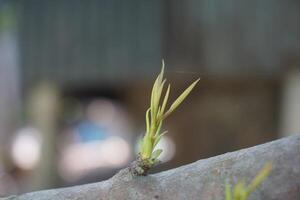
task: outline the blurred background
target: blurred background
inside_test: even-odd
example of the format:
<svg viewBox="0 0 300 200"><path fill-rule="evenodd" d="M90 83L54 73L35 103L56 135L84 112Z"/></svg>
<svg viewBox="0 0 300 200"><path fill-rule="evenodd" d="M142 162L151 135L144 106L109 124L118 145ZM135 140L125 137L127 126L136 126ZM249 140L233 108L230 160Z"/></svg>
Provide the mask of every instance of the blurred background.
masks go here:
<svg viewBox="0 0 300 200"><path fill-rule="evenodd" d="M149 1L133 0L128 1L114 0L43 0L0 0L0 196L15 194L31 191L100 181L108 178L135 158L139 139L145 131L145 112L149 105L151 86L160 69L162 58L166 63L166 76L172 84L171 99L175 99L192 81L199 77L201 81L184 103L167 121L164 127L170 131L160 144L164 151L161 164L153 172L169 169L201 159L270 141L300 131L300 2L296 0L250 0L190 0L182 1L160 0Z"/></svg>

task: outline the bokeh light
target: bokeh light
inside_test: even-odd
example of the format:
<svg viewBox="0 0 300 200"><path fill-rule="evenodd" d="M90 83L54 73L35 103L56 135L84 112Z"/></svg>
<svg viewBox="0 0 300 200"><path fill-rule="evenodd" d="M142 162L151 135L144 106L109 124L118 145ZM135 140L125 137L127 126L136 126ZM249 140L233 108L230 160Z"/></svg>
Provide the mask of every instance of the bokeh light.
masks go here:
<svg viewBox="0 0 300 200"><path fill-rule="evenodd" d="M16 165L22 169L27 170L33 170L37 165L40 159L41 153L41 148L42 142L40 138L40 132L36 129L32 127L26 127L19 130L18 131L12 145L12 150L11 152L13 160Z"/></svg>

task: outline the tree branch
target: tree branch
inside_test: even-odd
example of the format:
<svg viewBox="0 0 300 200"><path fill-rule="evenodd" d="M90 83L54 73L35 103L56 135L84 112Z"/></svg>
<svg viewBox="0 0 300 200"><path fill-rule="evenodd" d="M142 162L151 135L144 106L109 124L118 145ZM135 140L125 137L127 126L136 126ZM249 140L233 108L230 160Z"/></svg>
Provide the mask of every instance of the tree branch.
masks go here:
<svg viewBox="0 0 300 200"><path fill-rule="evenodd" d="M246 181L250 181L260 170L267 161L273 162L273 169L270 176L264 182L249 198L253 200L293 200L300 199L300 135L295 135L286 138L250 148L198 161L194 163L164 172L144 177L132 177L128 168L121 171L109 180L98 183L59 189L41 191L20 195L21 196L3 198L2 200L14 199L19 200L62 200L66 199L73 200L99 200L146 199L187 200L225 200L224 185L226 178L234 185L239 180L245 178Z"/></svg>

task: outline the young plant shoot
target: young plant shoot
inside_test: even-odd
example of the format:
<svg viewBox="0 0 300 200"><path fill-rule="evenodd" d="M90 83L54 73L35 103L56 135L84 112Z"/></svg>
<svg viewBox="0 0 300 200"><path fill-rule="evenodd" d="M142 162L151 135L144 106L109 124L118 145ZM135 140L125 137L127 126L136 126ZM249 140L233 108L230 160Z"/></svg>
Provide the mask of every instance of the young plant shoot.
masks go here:
<svg viewBox="0 0 300 200"><path fill-rule="evenodd" d="M138 158L137 165L133 171L137 175L146 175L148 170L154 165L159 162L159 157L163 150L161 149L154 149L160 141L163 136L168 131L162 131L162 126L165 119L172 113L173 113L189 94L193 89L200 79L198 79L189 86L171 105L167 110L167 105L170 92L170 83L165 92L164 92L164 87L166 83L166 79L164 79L164 61L162 61L162 68L160 73L156 79L154 83L152 91L151 96L150 106L146 112L146 132L140 144L140 149ZM162 99L163 93L164 93L164 97Z"/></svg>
<svg viewBox="0 0 300 200"><path fill-rule="evenodd" d="M247 187L244 181L242 181L238 182L236 186L233 188L233 192L229 183L226 183L225 186L225 190L226 200L247 200L248 198L255 189L259 187L264 180L268 177L271 172L272 168L272 164L270 162L266 164L262 169L256 176L248 186Z"/></svg>

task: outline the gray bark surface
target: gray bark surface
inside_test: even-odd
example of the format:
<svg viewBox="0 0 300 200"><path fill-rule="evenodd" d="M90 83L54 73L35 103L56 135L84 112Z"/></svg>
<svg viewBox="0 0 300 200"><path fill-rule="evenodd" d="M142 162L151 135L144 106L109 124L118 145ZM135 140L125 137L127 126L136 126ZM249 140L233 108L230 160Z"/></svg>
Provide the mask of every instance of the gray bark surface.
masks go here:
<svg viewBox="0 0 300 200"><path fill-rule="evenodd" d="M249 148L198 161L181 167L156 174L143 177L134 177L125 169L121 171L109 180L97 183L90 184L66 188L40 191L24 194L19 196L2 198L2 200L14 199L15 200L108 200L139 199L154 200L158 199L175 200L225 200L224 185L226 178L233 184L242 179L249 181L257 174L267 161L273 162L273 169L270 175L256 191L250 196L249 200L300 200L300 135L295 135L289 137Z"/></svg>

